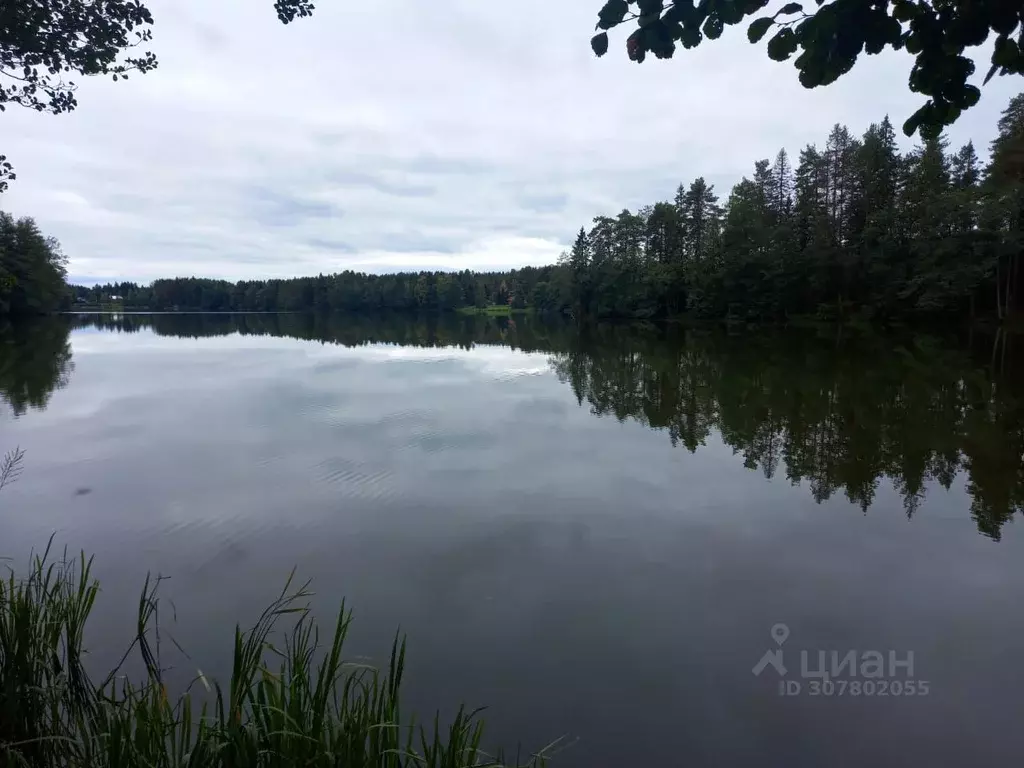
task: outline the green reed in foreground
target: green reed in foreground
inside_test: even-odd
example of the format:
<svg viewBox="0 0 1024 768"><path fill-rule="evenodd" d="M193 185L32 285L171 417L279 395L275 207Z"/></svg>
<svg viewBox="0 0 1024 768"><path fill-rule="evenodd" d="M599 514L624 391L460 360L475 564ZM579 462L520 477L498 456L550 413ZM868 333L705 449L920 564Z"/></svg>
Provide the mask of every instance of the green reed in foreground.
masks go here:
<svg viewBox="0 0 1024 768"><path fill-rule="evenodd" d="M207 703L199 704L190 691L178 699L169 698L161 675L157 590L160 580L147 580L139 602L137 634L122 663L137 653L147 669L142 682L132 683L117 667L100 684L91 681L83 666L83 632L100 587L91 576L91 558L53 560L49 549L32 559L26 575L0 579L0 766L170 767L175 766L348 766L364 768L462 768L503 765L502 755L489 756L480 749L484 728L477 711L460 710L445 728L437 716L426 726L402 718L398 697L405 662L405 642L396 637L387 671L345 662L342 651L352 617L343 604L328 642L323 642L308 607L308 584L293 590L292 579L247 633L235 628L233 672L227 690L199 675L194 685L201 685ZM551 746L522 762L517 758L511 765L542 766Z"/></svg>

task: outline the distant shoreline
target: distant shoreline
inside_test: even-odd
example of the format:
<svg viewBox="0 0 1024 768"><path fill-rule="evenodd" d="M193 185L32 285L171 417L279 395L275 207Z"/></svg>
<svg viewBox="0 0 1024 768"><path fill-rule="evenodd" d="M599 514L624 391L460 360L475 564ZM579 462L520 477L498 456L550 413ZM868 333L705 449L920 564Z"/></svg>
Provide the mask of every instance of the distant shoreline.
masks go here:
<svg viewBox="0 0 1024 768"><path fill-rule="evenodd" d="M176 310L124 309L105 307L85 307L58 313L65 315L96 314L118 314L163 315L209 314L232 315L246 314L259 315L284 314L303 314L304 312L297 310L205 310L198 309Z"/></svg>
<svg viewBox="0 0 1024 768"><path fill-rule="evenodd" d="M58 313L65 315L98 314L176 315L200 314L205 315L264 315L287 314L308 314L320 311L315 309L303 310L205 310L201 309L157 310L141 308L120 308L108 305L80 307ZM486 307L462 307L451 310L437 310L441 312L451 311L457 314L470 315L505 316L515 314L526 314L534 311L532 307L515 308L498 305L491 305ZM385 312L409 312L409 310L393 309L384 309ZM344 315L346 310L329 310Z"/></svg>

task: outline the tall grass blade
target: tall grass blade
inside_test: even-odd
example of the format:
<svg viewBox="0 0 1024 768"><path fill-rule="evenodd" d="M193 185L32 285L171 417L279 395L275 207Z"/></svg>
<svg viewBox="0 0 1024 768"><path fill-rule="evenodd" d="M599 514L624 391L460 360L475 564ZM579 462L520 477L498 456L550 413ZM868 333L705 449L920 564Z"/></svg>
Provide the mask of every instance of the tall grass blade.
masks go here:
<svg viewBox="0 0 1024 768"><path fill-rule="evenodd" d="M135 636L119 663L95 685L85 670L85 628L100 589L92 574L92 558L53 557L52 536L43 553L32 556L24 576L11 569L0 581L0 767L29 766L72 768L142 768L339 766L366 768L489 768L503 765L502 754L491 757L483 751L484 726L479 711L460 709L445 728L436 713L431 728L416 725L416 718L402 719L400 693L405 667L406 639L396 632L385 670L345 660L344 647L353 617L343 602L329 637L323 638L309 608L310 583L293 588L295 573L249 631L236 626L231 678L226 689L200 672L182 695L169 695L162 665L159 588L162 578L147 578L139 598ZM145 673L137 681L121 672L133 654L140 659ZM542 766L556 741L523 763L516 759L514 766Z"/></svg>

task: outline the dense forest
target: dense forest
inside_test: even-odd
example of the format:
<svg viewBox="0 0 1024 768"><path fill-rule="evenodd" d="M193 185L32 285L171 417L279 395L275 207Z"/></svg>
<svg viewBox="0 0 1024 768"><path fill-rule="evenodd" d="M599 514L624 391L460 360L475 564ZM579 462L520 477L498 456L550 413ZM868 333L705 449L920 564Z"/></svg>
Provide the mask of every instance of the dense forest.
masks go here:
<svg viewBox="0 0 1024 768"><path fill-rule="evenodd" d="M501 303L582 317L664 318L686 313L714 320L776 322L795 317L890 319L991 316L1001 319L1015 312L1024 282L1019 259L1024 242L1024 94L1013 99L1000 120L988 163L983 166L972 142L951 152L945 137L932 138L905 155L898 151L894 130L887 117L857 138L844 126L836 125L822 147L805 146L794 164L785 150L755 163L752 177L740 180L723 203L702 177L678 188L673 200L595 218L589 229L582 227L571 250L555 265L501 273L431 272L373 275L351 272L290 280L228 282L192 278L74 288L77 302L88 306L112 301L137 309L246 311L301 310L361 311L387 309L444 310Z"/></svg>
<svg viewBox="0 0 1024 768"><path fill-rule="evenodd" d="M506 273L436 272L370 274L347 271L332 275L282 280L232 282L198 278L161 279L145 287L128 281L90 287L73 286L76 303L94 307L115 303L125 308L158 310L251 311L339 311L354 312L379 310L434 311L493 305L510 305L514 308L524 308L535 301L537 286L548 284L561 270L554 265L540 268L526 267Z"/></svg>
<svg viewBox="0 0 1024 768"><path fill-rule="evenodd" d="M577 402L599 416L638 422L667 435L666 445L696 453L718 434L748 468L803 486L820 503L841 494L867 513L886 482L902 497L905 514L915 516L927 495L963 482L971 499L970 511L981 533L998 540L1004 525L1024 510L1024 374L1010 347L1013 337L976 334L950 338L811 331L733 335L687 330L675 325L582 325L530 316L508 318L440 313L420 316L391 314L380 317L319 314L213 315L80 315L74 326L197 338L222 335L285 336L353 347L376 344L471 348L478 344L499 344L526 352L545 353L553 370L571 389ZM54 366L41 366L48 373L60 370Z"/></svg>
<svg viewBox="0 0 1024 768"><path fill-rule="evenodd" d="M753 174L737 183L723 204L702 177L678 189L674 199L612 217L598 217L589 230L581 229L569 258L573 305L586 315L659 316L687 310L704 317L774 322L794 315L863 316L886 319L916 316L991 314L1001 318L1013 312L1023 279L1019 266L1024 220L1024 95L1014 98L1000 121L988 165L984 169L971 142L951 153L944 137L928 140L905 156L898 151L893 128L887 117L857 138L845 126L835 125L822 148L807 145L793 162L785 150L754 165Z"/></svg>
<svg viewBox="0 0 1024 768"><path fill-rule="evenodd" d="M67 309L70 305L70 296L66 283L66 260L57 241L53 238L44 236L32 218L15 219L10 215L0 210L0 317L36 315Z"/></svg>

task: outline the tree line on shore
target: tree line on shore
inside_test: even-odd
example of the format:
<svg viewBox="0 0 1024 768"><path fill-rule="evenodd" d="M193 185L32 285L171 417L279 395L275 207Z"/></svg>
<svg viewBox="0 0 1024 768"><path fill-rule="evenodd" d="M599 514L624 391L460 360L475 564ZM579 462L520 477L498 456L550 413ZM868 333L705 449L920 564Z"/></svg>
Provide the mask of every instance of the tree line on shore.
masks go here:
<svg viewBox="0 0 1024 768"><path fill-rule="evenodd" d="M67 260L55 238L45 236L33 219L27 217L16 219L8 213L0 211L0 317L44 314L67 309L70 305L70 298L66 282L66 270Z"/></svg>
<svg viewBox="0 0 1024 768"><path fill-rule="evenodd" d="M156 280L149 285L121 282L89 287L73 286L74 299L78 305L95 306L116 303L126 308L159 310L248 311L324 311L353 312L383 310L414 311L446 311L469 307L501 305L523 308L530 304L537 285L550 281L559 268L554 266L530 267L504 272L477 273L466 270L458 272L429 271L375 274L347 271L335 274L290 279L256 280L233 282L192 277Z"/></svg>
<svg viewBox="0 0 1024 768"><path fill-rule="evenodd" d="M860 139L837 123L822 148L808 144L794 163L785 150L754 164L753 175L736 183L723 205L703 178L679 187L673 200L596 218L589 230L582 228L566 261L570 274L572 306L581 314L596 316L657 317L686 311L702 317L771 323L797 315L899 319L915 316L1008 316L1015 311L1024 282L1019 260L1024 238L1024 93L1012 99L999 122L989 161L984 168L971 141L952 153L944 136L927 139L908 154L900 154L889 118L871 125Z"/></svg>
<svg viewBox="0 0 1024 768"><path fill-rule="evenodd" d="M687 313L707 319L778 323L794 316L890 320L939 317L1010 316L1017 307L1024 283L1019 257L1024 244L1024 94L1014 98L1003 114L985 167L971 141L952 153L944 136L928 139L908 154L900 154L889 118L873 125L858 139L845 126L835 125L822 148L806 146L794 164L785 150L754 165L753 175L737 183L723 204L703 177L677 189L674 199L594 219L589 229L582 227L571 250L555 265L501 273L429 272L374 275L350 272L289 280L227 282L189 278L74 288L79 304L98 304L114 296L126 307L231 311L320 310L447 310L500 303L581 317L662 318Z"/></svg>

